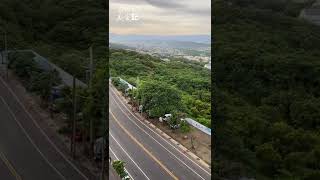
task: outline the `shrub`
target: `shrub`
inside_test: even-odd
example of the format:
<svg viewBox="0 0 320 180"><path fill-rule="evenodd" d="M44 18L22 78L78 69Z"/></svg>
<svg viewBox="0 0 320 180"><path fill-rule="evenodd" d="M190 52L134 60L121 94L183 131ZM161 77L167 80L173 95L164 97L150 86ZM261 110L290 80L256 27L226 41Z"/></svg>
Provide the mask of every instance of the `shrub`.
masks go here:
<svg viewBox="0 0 320 180"><path fill-rule="evenodd" d="M114 86L117 87L120 85L120 78L116 77L117 78L112 78L111 80Z"/></svg>
<svg viewBox="0 0 320 180"><path fill-rule="evenodd" d="M129 87L127 84L123 83L120 82L119 87L118 85L119 90L121 90L124 94L125 90Z"/></svg>
<svg viewBox="0 0 320 180"><path fill-rule="evenodd" d="M185 133L190 132L191 128L189 124L185 121L184 120L181 124L180 129L182 133Z"/></svg>
<svg viewBox="0 0 320 180"><path fill-rule="evenodd" d="M115 161L113 161L112 164L113 168L114 168L121 178L123 178L127 176L127 174L124 168L125 167L125 163L123 161L117 160Z"/></svg>

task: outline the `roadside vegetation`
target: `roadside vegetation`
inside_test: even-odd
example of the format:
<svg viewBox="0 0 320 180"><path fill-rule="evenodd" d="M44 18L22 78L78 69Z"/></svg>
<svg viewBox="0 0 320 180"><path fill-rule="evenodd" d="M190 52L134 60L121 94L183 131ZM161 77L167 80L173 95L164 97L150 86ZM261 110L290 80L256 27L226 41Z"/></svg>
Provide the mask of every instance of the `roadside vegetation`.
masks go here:
<svg viewBox="0 0 320 180"><path fill-rule="evenodd" d="M76 88L76 114L77 136L76 140L83 142L86 146L85 151L88 155L91 148L89 143L90 135L90 122L92 122L93 130L92 137L93 141L104 134L102 122L108 117L105 112L105 117L103 120L103 112L107 108L108 97L106 96L108 71L107 54L108 50L106 42L107 32L106 1L70 0L43 0L39 1L19 0L2 0L0 3L0 48L2 52L5 48L4 35L7 34L7 50L13 50L32 49L73 76L88 84L90 78L88 73L90 60L89 59L89 47L93 46L93 59L94 69L91 88ZM29 53L25 53L19 52L17 53L9 52L9 67L20 79L22 83L28 91L39 95L43 101L44 108L48 108L53 116L57 113L62 113L66 115L65 126L60 128L59 132L69 136L72 129L73 110L72 97L72 87L64 87L60 89L61 93L57 98L52 101L52 87L61 84L58 74L39 67L39 65L33 59L33 55Z"/></svg>
<svg viewBox="0 0 320 180"><path fill-rule="evenodd" d="M29 53L9 53L9 57L10 61L8 65L8 68L12 69L15 73L21 80L23 84L27 90L36 94L40 96L44 103L45 102L49 101L49 98L51 94L51 89L55 86L59 85L61 82L61 80L57 72L53 70L49 70L47 71L43 69L37 64L35 62L33 59L33 54Z"/></svg>
<svg viewBox="0 0 320 180"><path fill-rule="evenodd" d="M128 174L125 169L125 163L124 161L116 160L117 161L113 161L112 164L113 167L116 171L120 177L121 179L126 180L130 180L130 176L129 178Z"/></svg>
<svg viewBox="0 0 320 180"><path fill-rule="evenodd" d="M139 104L143 105L144 111L152 118L158 118L167 113L185 113L187 116L196 120L207 127L211 127L211 84L210 71L204 68L199 64L177 59L169 62L164 62L158 58L147 55L143 55L132 51L110 49L110 73L112 77L121 77L137 88L132 94L132 95ZM122 90L126 88L119 85Z"/></svg>
<svg viewBox="0 0 320 180"><path fill-rule="evenodd" d="M178 91L172 88L168 89L162 88L165 86L158 87L158 84L151 84L155 82L144 82L142 88L140 85L138 89L130 89L128 85L121 81L119 77L112 77L111 80L112 84L126 96L129 97L130 104L140 112L146 112L149 117L154 118L158 118L170 113L171 117L166 120L169 127L173 129L181 129L181 132L184 133L190 132L191 129L188 123L181 119L186 118L186 114L182 113L181 104L181 99ZM139 109L141 105L142 109Z"/></svg>
<svg viewBox="0 0 320 180"><path fill-rule="evenodd" d="M214 121L215 135L214 179L239 179L239 177L253 177L257 179L302 179L307 180L320 179L320 137L319 133L320 121L320 42L320 28L293 17L287 15L245 6L240 7L223 1L218 1L213 4L213 9L215 22L213 32L215 38L213 67L215 74L216 86L217 114Z"/></svg>
<svg viewBox="0 0 320 180"><path fill-rule="evenodd" d="M94 50L94 58L98 61L101 57L105 58L107 49L106 42L106 1L68 0L61 1L59 0L44 0L40 1L18 0L2 0L0 3L0 49L4 50L4 33L6 30L7 38L7 45L9 50L16 49L32 49L46 58L58 65L71 74L76 75L78 79L86 80L85 70L84 66L88 66L89 62L88 58L89 54L88 48L92 45Z"/></svg>

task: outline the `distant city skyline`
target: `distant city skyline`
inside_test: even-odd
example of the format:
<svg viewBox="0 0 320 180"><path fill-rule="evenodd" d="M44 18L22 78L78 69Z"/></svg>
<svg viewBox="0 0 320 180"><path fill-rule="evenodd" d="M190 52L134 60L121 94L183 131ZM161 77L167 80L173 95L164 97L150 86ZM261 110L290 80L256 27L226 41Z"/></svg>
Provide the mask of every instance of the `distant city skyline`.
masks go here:
<svg viewBox="0 0 320 180"><path fill-rule="evenodd" d="M211 35L211 0L136 0L110 0L109 25L110 33L113 33L123 35L172 35Z"/></svg>

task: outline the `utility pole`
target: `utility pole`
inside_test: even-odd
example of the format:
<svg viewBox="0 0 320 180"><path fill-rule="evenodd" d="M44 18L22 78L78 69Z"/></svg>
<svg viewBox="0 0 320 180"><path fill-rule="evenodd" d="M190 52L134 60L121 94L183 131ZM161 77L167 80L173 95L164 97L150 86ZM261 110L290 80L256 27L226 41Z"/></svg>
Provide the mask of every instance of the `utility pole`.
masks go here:
<svg viewBox="0 0 320 180"><path fill-rule="evenodd" d="M53 101L54 103L53 98L53 94L52 90L53 84L53 79L54 71L50 71L50 76L49 85L50 99L49 109L50 111L50 117L53 118Z"/></svg>
<svg viewBox="0 0 320 180"><path fill-rule="evenodd" d="M93 125L93 121L92 117L89 117L90 135L90 154L92 158L93 154L93 147L94 145L93 140L94 142L93 137L93 132L94 128ZM90 67L89 67L90 69L89 90L93 89L92 88L93 66L93 59L92 44L89 49L90 53Z"/></svg>
<svg viewBox="0 0 320 180"><path fill-rule="evenodd" d="M103 99L102 114L103 131L103 132L102 151L102 162L101 169L102 167L101 172L101 180L102 180L106 179L104 178L105 174L105 145L107 132L106 129L106 111L107 107L106 100L106 96L108 92L102 92L106 94L103 95Z"/></svg>
<svg viewBox="0 0 320 180"><path fill-rule="evenodd" d="M75 143L76 127L76 88L75 90L76 86L76 83L75 76L73 76L73 87L72 91L73 101L73 121L72 134L71 151L72 157L75 158L75 149L76 145L75 147L76 141Z"/></svg>
<svg viewBox="0 0 320 180"><path fill-rule="evenodd" d="M109 109L108 108L108 101L107 103L108 97L108 88L105 88L102 93L103 94L102 101L103 99L102 114L103 132L103 144L102 157L101 176L101 180L104 180L106 166L105 168L105 153L106 147L105 143L107 142L108 134L109 136L107 129L106 125L107 125L109 118L107 118L107 113ZM108 79L106 75L104 76L105 84L109 83L108 82Z"/></svg>
<svg viewBox="0 0 320 180"><path fill-rule="evenodd" d="M6 78L8 81L8 71L9 61L7 49L7 32L5 28L5 55L6 59L5 57L6 63Z"/></svg>
<svg viewBox="0 0 320 180"><path fill-rule="evenodd" d="M194 141L194 137L192 135L190 139L191 141L192 149L195 150Z"/></svg>
<svg viewBox="0 0 320 180"><path fill-rule="evenodd" d="M91 45L90 48L90 76L89 87L93 86L92 85L92 81L93 71L93 50Z"/></svg>
<svg viewBox="0 0 320 180"><path fill-rule="evenodd" d="M6 30L4 31L4 35L5 43L4 41L5 45L5 52L7 55L7 34Z"/></svg>
<svg viewBox="0 0 320 180"><path fill-rule="evenodd" d="M4 33L4 52L6 53L7 52L7 33L5 29L3 33ZM4 64L4 56L2 55L2 64ZM2 53L2 54L4 54Z"/></svg>
<svg viewBox="0 0 320 180"><path fill-rule="evenodd" d="M1 56L2 54L2 64L4 64L4 53L3 52L5 52L6 46L6 33L4 29L3 35L4 45L4 49L3 50Z"/></svg>

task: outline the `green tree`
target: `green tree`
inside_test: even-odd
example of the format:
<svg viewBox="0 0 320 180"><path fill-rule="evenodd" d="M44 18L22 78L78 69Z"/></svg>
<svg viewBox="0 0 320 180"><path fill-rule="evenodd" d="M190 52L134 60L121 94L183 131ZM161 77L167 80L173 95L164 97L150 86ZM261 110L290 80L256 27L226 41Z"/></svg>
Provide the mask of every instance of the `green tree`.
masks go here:
<svg viewBox="0 0 320 180"><path fill-rule="evenodd" d="M29 80L31 77L33 73L41 72L37 65L33 59L33 55L28 53L12 53L14 54L9 53L9 62L8 67L12 69L18 76L20 78L24 80Z"/></svg>
<svg viewBox="0 0 320 180"><path fill-rule="evenodd" d="M51 95L51 91L52 87L61 83L60 77L56 71L51 71L49 72L34 72L31 76L28 88L31 91L35 92L40 95L40 96L43 100L47 101L50 95Z"/></svg>
<svg viewBox="0 0 320 180"><path fill-rule="evenodd" d="M262 170L263 171L267 174L276 175L279 171L281 167L282 163L282 161L281 157L274 148L272 144L268 143L258 146L257 149L256 154L261 166Z"/></svg>
<svg viewBox="0 0 320 180"><path fill-rule="evenodd" d="M120 85L120 78L116 77L113 77L112 80L113 85L117 87Z"/></svg>
<svg viewBox="0 0 320 180"><path fill-rule="evenodd" d="M114 168L121 178L123 178L127 176L128 175L125 170L125 162L118 160L117 161L113 161L112 164L113 168Z"/></svg>
<svg viewBox="0 0 320 180"><path fill-rule="evenodd" d="M149 80L147 81L141 81L141 82L138 87L139 87L137 91L137 98L144 107L144 108L149 114L149 116L154 117L159 117L167 113L169 113L175 111L180 110L181 106L181 99L180 92L176 89L168 84L160 81Z"/></svg>

